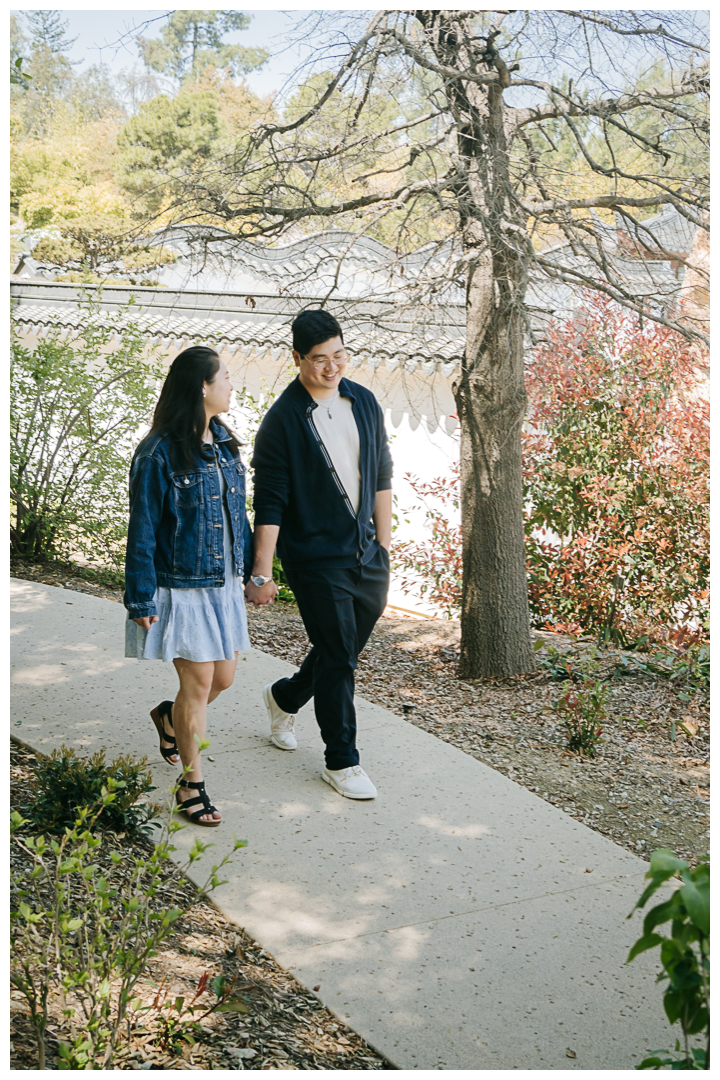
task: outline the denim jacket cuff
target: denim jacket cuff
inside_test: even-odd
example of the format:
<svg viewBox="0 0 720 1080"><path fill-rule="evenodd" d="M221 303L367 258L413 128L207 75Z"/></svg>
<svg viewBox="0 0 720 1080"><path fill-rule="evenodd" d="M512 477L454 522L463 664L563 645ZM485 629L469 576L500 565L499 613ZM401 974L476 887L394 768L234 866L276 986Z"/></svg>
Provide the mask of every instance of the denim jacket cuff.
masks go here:
<svg viewBox="0 0 720 1080"><path fill-rule="evenodd" d="M127 606L129 620L133 620L146 617L151 617L157 615L157 611L155 603L151 601L147 603Z"/></svg>

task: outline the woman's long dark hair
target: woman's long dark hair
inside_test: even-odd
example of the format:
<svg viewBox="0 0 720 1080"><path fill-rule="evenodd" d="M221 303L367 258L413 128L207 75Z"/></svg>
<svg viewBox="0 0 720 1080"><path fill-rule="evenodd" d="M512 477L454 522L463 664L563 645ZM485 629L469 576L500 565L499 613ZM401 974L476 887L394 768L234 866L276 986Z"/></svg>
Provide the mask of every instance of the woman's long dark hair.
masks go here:
<svg viewBox="0 0 720 1080"><path fill-rule="evenodd" d="M191 468L197 464L202 451L202 437L206 427L206 418L203 400L203 384L212 382L219 371L219 357L215 351L205 346L191 346L178 354L171 365L155 409L151 431L168 433L173 441L174 457L179 468ZM216 416L215 421L228 432L231 438L228 445L234 457L239 453L240 441L227 425Z"/></svg>

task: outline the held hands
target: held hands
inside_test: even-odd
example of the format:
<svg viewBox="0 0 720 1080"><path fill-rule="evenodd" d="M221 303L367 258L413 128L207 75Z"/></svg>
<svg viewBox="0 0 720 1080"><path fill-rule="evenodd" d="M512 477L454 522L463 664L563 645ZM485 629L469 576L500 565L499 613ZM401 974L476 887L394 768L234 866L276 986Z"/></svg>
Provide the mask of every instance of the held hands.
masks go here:
<svg viewBox="0 0 720 1080"><path fill-rule="evenodd" d="M275 582L271 581L260 587L254 585L250 580L245 587L244 594L247 601L255 606L262 606L274 602L278 594L278 589Z"/></svg>
<svg viewBox="0 0 720 1080"><path fill-rule="evenodd" d="M151 617L149 616L132 620L146 631L149 631L151 624L159 621L159 616L155 615Z"/></svg>

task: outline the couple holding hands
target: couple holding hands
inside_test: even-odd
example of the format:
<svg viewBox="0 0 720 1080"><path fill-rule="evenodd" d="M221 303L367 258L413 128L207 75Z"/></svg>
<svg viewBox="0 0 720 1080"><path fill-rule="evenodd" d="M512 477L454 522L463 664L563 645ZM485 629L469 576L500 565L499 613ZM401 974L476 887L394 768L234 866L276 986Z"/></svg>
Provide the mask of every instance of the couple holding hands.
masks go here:
<svg viewBox="0 0 720 1080"><path fill-rule="evenodd" d="M250 648L245 601L259 606L273 602L278 591L271 574L276 547L312 646L297 673L263 688L272 744L285 751L296 750L295 714L311 697L325 747L324 780L346 798L372 799L377 790L358 762L354 700L354 672L358 658L386 604L389 576L392 465L381 407L370 390L344 378L347 360L340 323L324 310L305 310L292 323L293 357L299 373L265 415L257 434L251 464L254 471L254 533L250 528L245 509L245 467L240 458L240 442L218 415L229 410L233 388L225 364L212 349L196 345L181 352L172 363L155 410L152 427L135 452L130 473L130 511L126 563L126 656L173 662L181 685L174 701L164 701L151 711L164 760L184 767L176 797L181 812L198 826L217 827L223 819L205 789L199 745L207 730L207 705L233 683L239 651Z"/></svg>

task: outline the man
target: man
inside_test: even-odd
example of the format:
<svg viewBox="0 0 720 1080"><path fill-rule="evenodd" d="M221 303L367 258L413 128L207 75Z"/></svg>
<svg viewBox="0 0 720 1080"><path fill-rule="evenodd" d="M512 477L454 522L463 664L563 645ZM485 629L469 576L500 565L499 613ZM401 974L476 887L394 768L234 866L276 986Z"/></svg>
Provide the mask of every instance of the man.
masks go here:
<svg viewBox="0 0 720 1080"><path fill-rule="evenodd" d="M295 714L312 697L325 748L324 780L346 798L374 799L376 788L358 762L354 700L354 673L358 658L387 602L392 511L391 481L392 464L380 406L371 391L344 378L347 362L341 327L334 317L322 310L306 310L292 323L293 357L299 375L270 408L257 433L252 461L255 552L253 572L245 591L248 601L258 605L274 601L278 590L271 576L275 545L313 647L294 676L266 686L263 694L270 721L272 742L283 751L298 747L294 729Z"/></svg>

